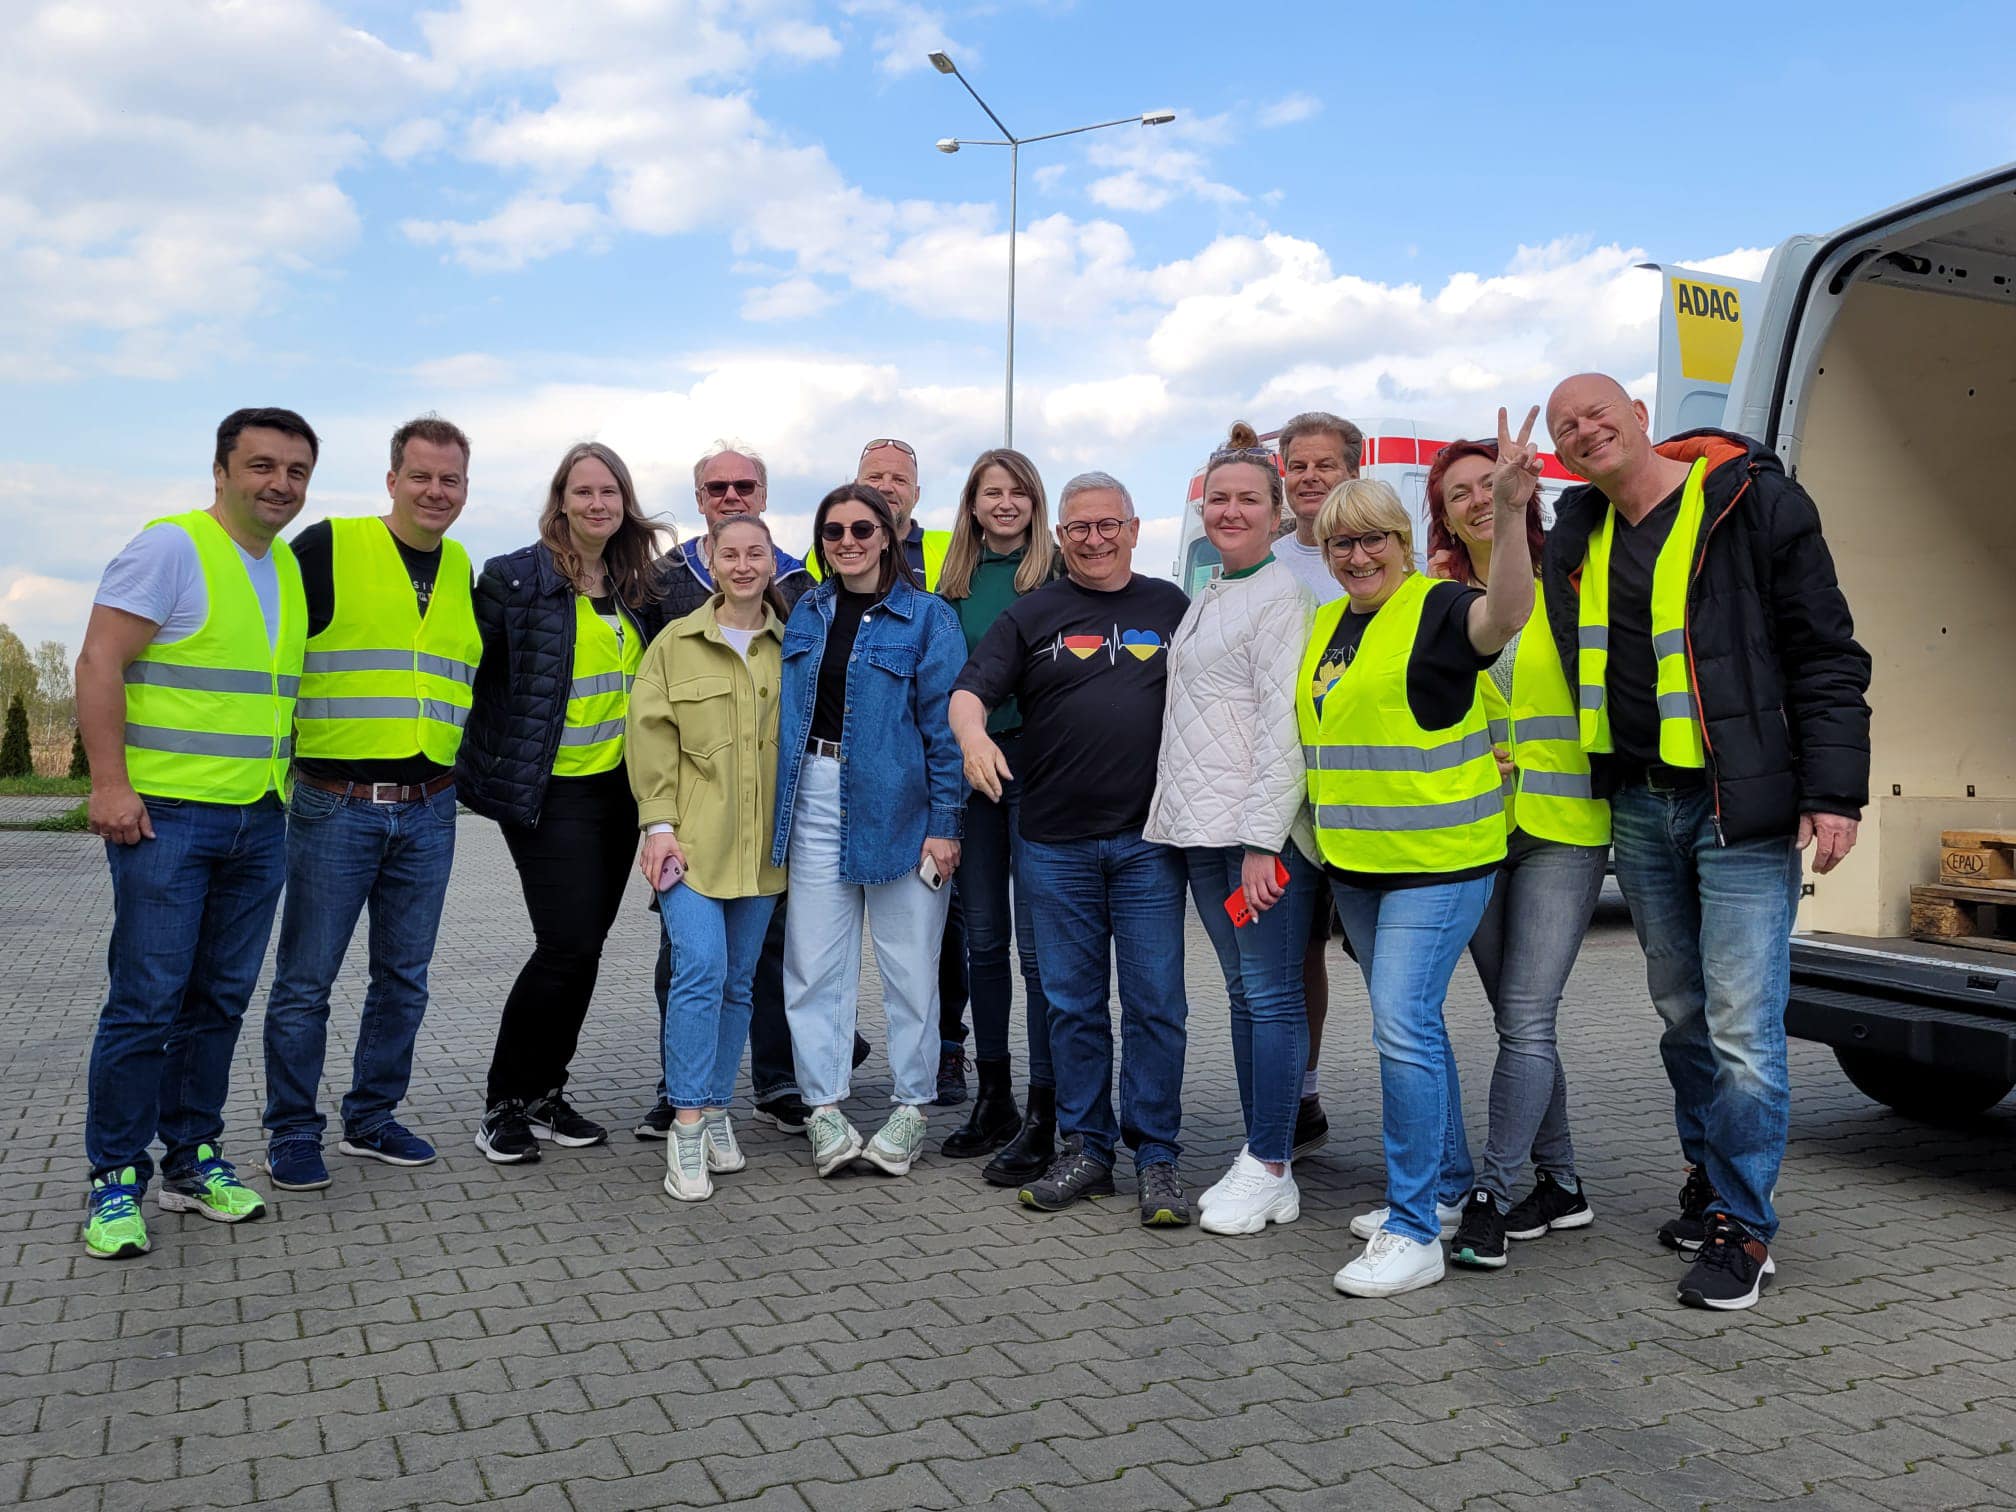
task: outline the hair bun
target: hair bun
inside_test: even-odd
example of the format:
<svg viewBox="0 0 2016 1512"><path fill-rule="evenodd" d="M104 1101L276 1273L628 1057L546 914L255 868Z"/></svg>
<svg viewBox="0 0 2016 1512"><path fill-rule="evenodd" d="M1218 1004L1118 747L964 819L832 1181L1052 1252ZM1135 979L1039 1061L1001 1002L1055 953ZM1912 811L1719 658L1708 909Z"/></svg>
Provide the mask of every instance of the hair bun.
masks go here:
<svg viewBox="0 0 2016 1512"><path fill-rule="evenodd" d="M1240 450L1253 449L1259 447L1259 436L1251 425L1242 420L1232 423L1225 445L1226 450Z"/></svg>

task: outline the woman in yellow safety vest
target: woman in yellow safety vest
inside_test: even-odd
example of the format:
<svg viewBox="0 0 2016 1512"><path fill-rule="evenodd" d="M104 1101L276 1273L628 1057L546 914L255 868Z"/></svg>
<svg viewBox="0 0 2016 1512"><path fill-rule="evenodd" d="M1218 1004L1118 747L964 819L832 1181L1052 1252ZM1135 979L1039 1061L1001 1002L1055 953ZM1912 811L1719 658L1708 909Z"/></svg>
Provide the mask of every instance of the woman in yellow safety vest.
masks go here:
<svg viewBox="0 0 2016 1512"><path fill-rule="evenodd" d="M1469 949L1493 1011L1499 1046L1491 1082L1487 1143L1449 1252L1456 1263L1495 1270L1507 1262L1507 1239L1529 1240L1592 1222L1593 1214L1579 1184L1567 1115L1566 1083L1555 1039L1559 1002L1601 890L1609 842L1609 804L1591 795L1589 762L1578 744L1577 708L1536 589L1529 633L1516 634L1478 681L1504 786L1510 836L1493 892ZM1493 441L1457 441L1438 453L1427 478L1430 561L1436 575L1481 588L1491 579L1495 523L1491 481L1499 457ZM1544 535L1537 507L1525 515L1527 558L1537 564ZM1530 1154L1535 1186L1515 1207L1511 1201L1512 1182Z"/></svg>
<svg viewBox="0 0 2016 1512"><path fill-rule="evenodd" d="M615 452L597 442L570 448L552 479L535 543L486 563L475 593L483 651L457 767L458 792L472 810L498 820L520 877L536 944L506 999L488 1078L486 1110L475 1141L493 1163L535 1162L542 1141L571 1147L602 1143L608 1131L573 1108L562 1091L598 974L602 948L625 890L638 843L636 808L623 764L629 689L648 643L664 625L655 530L640 510L629 472Z"/></svg>
<svg viewBox="0 0 2016 1512"><path fill-rule="evenodd" d="M1528 440L1537 408L1513 442L1500 415L1500 463L1492 478L1501 559L1487 589L1430 580L1415 572L1410 518L1389 485L1355 478L1334 489L1318 514L1315 533L1346 596L1318 609L1294 691L1317 843L1338 911L1368 986L1381 1071L1388 1204L1352 1220L1367 1249L1337 1272L1335 1286L1348 1294L1382 1298L1433 1284L1444 1274L1440 1212L1466 1195L1471 1177L1456 1065L1443 1017L1443 1000L1457 959L1476 927L1507 849L1500 779L1477 677L1526 621L1534 596L1523 516L1537 490L1538 459Z"/></svg>

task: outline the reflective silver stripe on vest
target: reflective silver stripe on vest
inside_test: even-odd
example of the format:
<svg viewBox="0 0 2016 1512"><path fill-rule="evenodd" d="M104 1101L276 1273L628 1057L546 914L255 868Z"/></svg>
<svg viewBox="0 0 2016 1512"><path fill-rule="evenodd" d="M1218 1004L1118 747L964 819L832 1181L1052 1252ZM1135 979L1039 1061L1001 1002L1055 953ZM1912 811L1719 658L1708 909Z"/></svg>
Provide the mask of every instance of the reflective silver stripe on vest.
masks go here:
<svg viewBox="0 0 2016 1512"><path fill-rule="evenodd" d="M1504 744L1510 737L1510 725L1508 719L1494 718L1488 721L1488 730L1490 739L1493 744Z"/></svg>
<svg viewBox="0 0 2016 1512"><path fill-rule="evenodd" d="M1476 797L1453 802L1425 805L1322 804L1315 807L1315 820L1318 828L1334 830L1348 829L1387 832L1416 831L1454 827L1501 816L1503 803L1497 790Z"/></svg>
<svg viewBox="0 0 2016 1512"><path fill-rule="evenodd" d="M1432 747L1344 745L1304 745L1304 763L1313 770L1338 771L1433 772L1453 769L1489 753L1492 741L1488 731L1478 731L1451 742Z"/></svg>
<svg viewBox="0 0 2016 1512"><path fill-rule="evenodd" d="M467 685L472 685L476 674L475 666L455 659L421 651L417 657L418 671Z"/></svg>
<svg viewBox="0 0 2016 1512"><path fill-rule="evenodd" d="M133 748L191 755L251 759L269 759L275 754L276 744L272 736L241 735L179 730L127 723L124 733L125 744ZM291 754L292 738L279 742L278 755Z"/></svg>
<svg viewBox="0 0 2016 1512"><path fill-rule="evenodd" d="M1695 711L1692 695L1687 692L1678 692L1658 695L1657 702L1659 716L1663 719L1693 719Z"/></svg>
<svg viewBox="0 0 2016 1512"><path fill-rule="evenodd" d="M465 685L473 684L476 668L469 664L436 654L392 649L358 649L354 650L310 650L304 656L304 674L375 671L417 671L457 681Z"/></svg>
<svg viewBox="0 0 2016 1512"><path fill-rule="evenodd" d="M625 691L629 684L629 679L621 670L571 680L568 697L575 699L581 699L609 693Z"/></svg>
<svg viewBox="0 0 2016 1512"><path fill-rule="evenodd" d="M336 697L299 700L294 711L300 721L381 719L410 721L422 717L461 728L467 723L468 709L432 698L423 701L398 697Z"/></svg>
<svg viewBox="0 0 2016 1512"><path fill-rule="evenodd" d="M603 721L591 726L572 726L564 728L561 740L562 746L580 746L597 744L623 735L626 728L626 721L621 719Z"/></svg>
<svg viewBox="0 0 2016 1512"><path fill-rule="evenodd" d="M464 727L469 716L468 708L429 698L423 701L422 712L424 717L432 721L449 724L458 728Z"/></svg>
<svg viewBox="0 0 2016 1512"><path fill-rule="evenodd" d="M1521 789L1525 794L1587 800L1593 797L1590 775L1532 771L1528 769L1521 769Z"/></svg>
<svg viewBox="0 0 2016 1512"><path fill-rule="evenodd" d="M123 681L129 685L145 685L193 691L266 695L273 691L273 677L271 673L137 660L126 668ZM291 697L299 679L283 675L280 679L280 692Z"/></svg>
<svg viewBox="0 0 2016 1512"><path fill-rule="evenodd" d="M1656 633L1653 637L1653 645L1655 656L1660 657L1684 653L1686 646L1685 630L1670 630Z"/></svg>
<svg viewBox="0 0 2016 1512"><path fill-rule="evenodd" d="M1605 698L1605 687L1599 684L1582 684L1579 689L1578 707L1585 710L1593 710L1602 708Z"/></svg>
<svg viewBox="0 0 2016 1512"><path fill-rule="evenodd" d="M1551 740L1579 742L1580 734L1579 719L1574 716L1529 716L1516 720L1516 735L1520 742Z"/></svg>
<svg viewBox="0 0 2016 1512"><path fill-rule="evenodd" d="M1608 651L1609 631L1607 626L1599 625L1578 626L1578 645L1580 649Z"/></svg>

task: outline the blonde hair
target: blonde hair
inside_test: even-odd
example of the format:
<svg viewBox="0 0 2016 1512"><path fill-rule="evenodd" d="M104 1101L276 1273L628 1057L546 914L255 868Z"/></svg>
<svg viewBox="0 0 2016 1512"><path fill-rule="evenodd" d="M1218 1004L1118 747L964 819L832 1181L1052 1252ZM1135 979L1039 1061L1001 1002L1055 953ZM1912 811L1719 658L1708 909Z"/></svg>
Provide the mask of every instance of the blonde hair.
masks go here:
<svg viewBox="0 0 2016 1512"><path fill-rule="evenodd" d="M1208 496L1212 474L1220 467L1230 465L1247 465L1258 469L1265 476L1267 492L1276 514L1275 534L1279 536L1295 529L1295 519L1287 505L1278 456L1265 448L1251 425L1242 420L1234 422L1224 443L1207 460L1202 490L1195 506L1201 516L1203 501Z"/></svg>
<svg viewBox="0 0 2016 1512"><path fill-rule="evenodd" d="M1326 498L1316 517L1313 528L1319 543L1326 543L1332 536L1386 531L1397 537L1402 555L1403 574L1415 571L1412 523L1396 492L1384 481L1358 477L1339 484Z"/></svg>

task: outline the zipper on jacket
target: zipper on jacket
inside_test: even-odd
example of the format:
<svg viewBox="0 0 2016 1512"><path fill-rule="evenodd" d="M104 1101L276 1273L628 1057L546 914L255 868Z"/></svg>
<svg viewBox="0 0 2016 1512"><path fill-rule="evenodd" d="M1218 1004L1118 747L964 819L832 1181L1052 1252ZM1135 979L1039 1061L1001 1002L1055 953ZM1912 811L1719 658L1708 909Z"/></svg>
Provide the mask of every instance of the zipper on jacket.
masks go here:
<svg viewBox="0 0 2016 1512"><path fill-rule="evenodd" d="M1708 731L1691 633L1691 591L1700 580L1713 531L1726 519L1754 481L1757 464L1750 463L1749 476L1722 511L1703 531L1700 548L1689 584L1689 598L1683 602L1683 636L1685 640L1689 673L1697 708L1708 766L1713 811L1711 819L1719 848L1726 848L1719 783L1719 767Z"/></svg>

